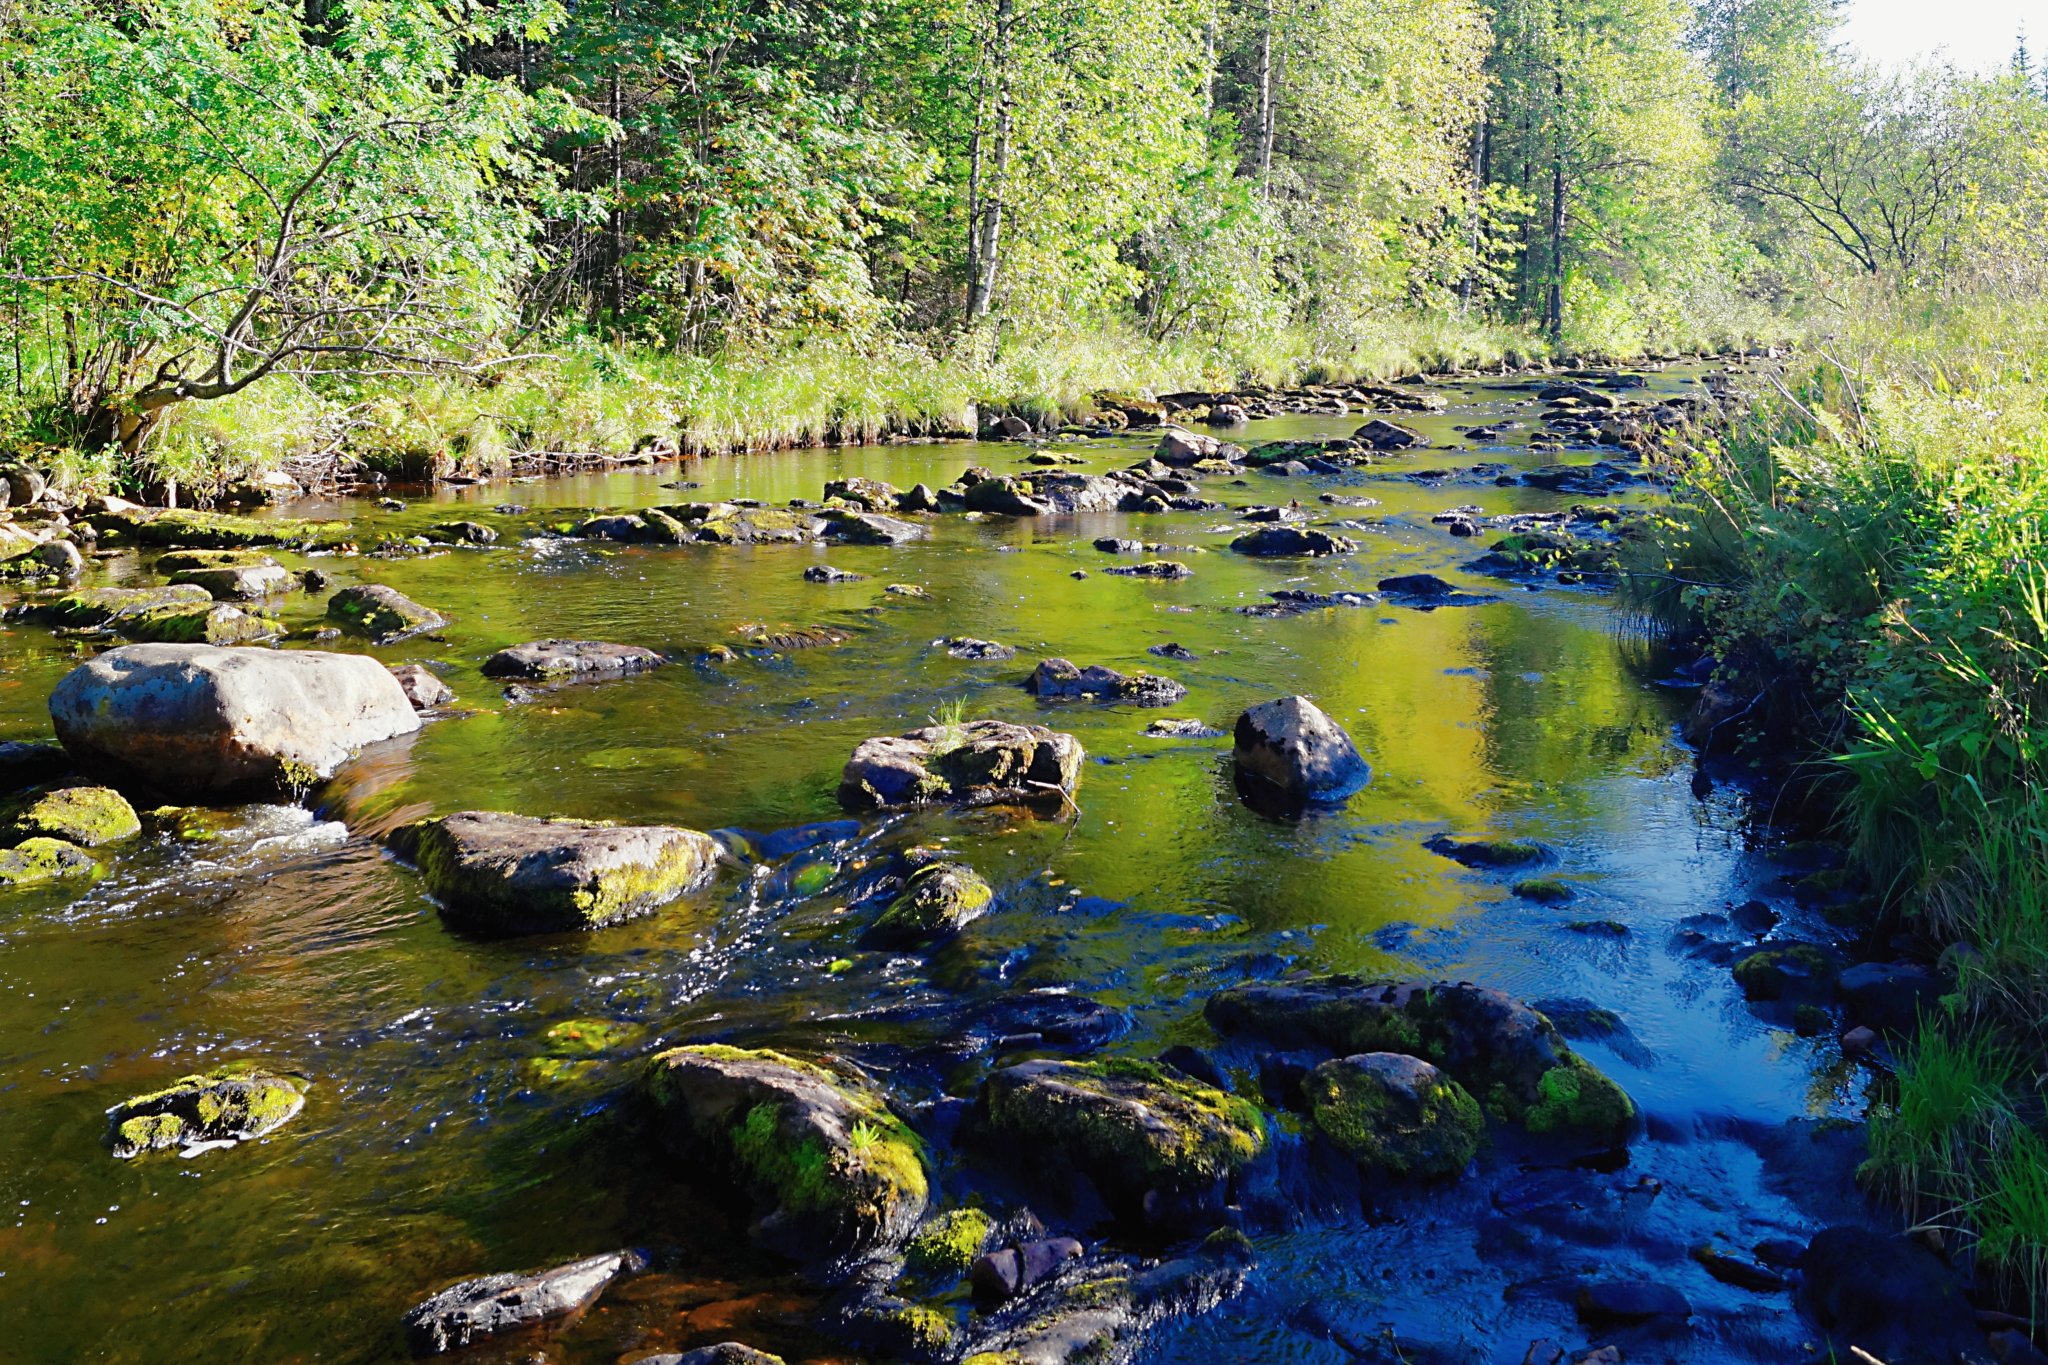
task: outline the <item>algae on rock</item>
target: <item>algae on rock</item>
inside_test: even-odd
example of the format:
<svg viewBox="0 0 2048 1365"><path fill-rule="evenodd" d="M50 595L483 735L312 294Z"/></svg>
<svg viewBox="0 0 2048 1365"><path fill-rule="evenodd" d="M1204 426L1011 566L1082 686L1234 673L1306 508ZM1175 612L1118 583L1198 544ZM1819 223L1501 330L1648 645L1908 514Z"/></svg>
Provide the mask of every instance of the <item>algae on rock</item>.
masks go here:
<svg viewBox="0 0 2048 1365"><path fill-rule="evenodd" d="M242 1064L184 1077L164 1089L131 1098L108 1111L113 1155L127 1159L153 1150L176 1150L200 1143L229 1142L253 1139L273 1131L298 1114L305 1104L306 1084L300 1079Z"/></svg>

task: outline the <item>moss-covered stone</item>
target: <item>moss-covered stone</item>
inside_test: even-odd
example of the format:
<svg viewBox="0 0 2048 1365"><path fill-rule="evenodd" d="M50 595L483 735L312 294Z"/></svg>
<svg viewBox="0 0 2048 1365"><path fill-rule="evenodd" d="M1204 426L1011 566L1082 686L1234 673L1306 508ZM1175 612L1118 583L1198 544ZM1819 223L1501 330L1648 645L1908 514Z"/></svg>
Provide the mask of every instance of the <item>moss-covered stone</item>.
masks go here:
<svg viewBox="0 0 2048 1365"><path fill-rule="evenodd" d="M1546 1072L1539 1083L1539 1099L1524 1112L1523 1121L1530 1132L1593 1142L1618 1144L1626 1141L1635 1124L1636 1108L1624 1089L1576 1053L1567 1053L1559 1065Z"/></svg>
<svg viewBox="0 0 2048 1365"><path fill-rule="evenodd" d="M28 887L59 882L85 882L97 879L105 871L100 863L82 849L64 841L45 837L33 837L25 840L11 848L0 850L0 890Z"/></svg>
<svg viewBox="0 0 2048 1365"><path fill-rule="evenodd" d="M214 603L205 589L194 585L172 585L147 588L102 588L78 589L25 603L11 614L42 624L72 629L88 629L117 626L125 620L162 607L210 608Z"/></svg>
<svg viewBox="0 0 2048 1365"><path fill-rule="evenodd" d="M1313 1070L1302 1086L1312 1121L1321 1132L1365 1168L1399 1176L1438 1178L1460 1174L1475 1156L1485 1127L1479 1104L1452 1079L1425 1061L1401 1054L1374 1053L1327 1061Z"/></svg>
<svg viewBox="0 0 2048 1365"><path fill-rule="evenodd" d="M994 1228L993 1220L979 1208L963 1207L948 1211L924 1225L905 1247L905 1263L908 1270L932 1279L951 1278L965 1274L986 1245Z"/></svg>
<svg viewBox="0 0 2048 1365"><path fill-rule="evenodd" d="M1426 841L1424 846L1431 851L1468 867L1484 869L1496 869L1522 866L1542 861L1548 854L1540 844L1528 841L1483 838L1463 839L1439 834Z"/></svg>
<svg viewBox="0 0 2048 1365"><path fill-rule="evenodd" d="M448 623L441 615L383 584L365 584L342 589L329 598L325 615L345 631L379 642L391 642L444 626Z"/></svg>
<svg viewBox="0 0 2048 1365"><path fill-rule="evenodd" d="M118 842L139 835L142 823L131 805L118 792L106 787L72 787L43 793L22 806L8 823L6 841L17 843L34 837L44 837L90 848Z"/></svg>
<svg viewBox="0 0 2048 1365"><path fill-rule="evenodd" d="M913 872L901 893L888 905L863 936L865 943L881 947L901 947L928 943L955 932L985 912L994 899L993 889L971 868L955 863L934 863Z"/></svg>
<svg viewBox="0 0 2048 1365"><path fill-rule="evenodd" d="M110 1139L115 1157L130 1158L154 1150L175 1150L197 1143L249 1140L272 1132L298 1114L305 1104L306 1084L301 1078L265 1071L252 1065L236 1065L183 1077L166 1088L132 1098L109 1110Z"/></svg>
<svg viewBox="0 0 2048 1365"><path fill-rule="evenodd" d="M392 847L418 867L425 882L450 917L496 932L516 933L595 929L653 910L703 883L714 872L719 850L715 841L700 832L665 826L630 826L571 820L548 820L497 812L471 811L406 826L392 835Z"/></svg>
<svg viewBox="0 0 2048 1365"><path fill-rule="evenodd" d="M267 613L247 610L225 603L168 603L125 616L115 622L115 628L124 638L141 643L235 645L276 638L286 633L282 622Z"/></svg>
<svg viewBox="0 0 2048 1365"><path fill-rule="evenodd" d="M689 1163L689 1174L721 1173L749 1200L758 1216L750 1230L756 1242L818 1268L895 1244L909 1234L926 1206L930 1191L922 1144L863 1078L775 1051L697 1044L667 1051L651 1059L644 1081L665 1145Z"/></svg>
<svg viewBox="0 0 2048 1365"><path fill-rule="evenodd" d="M1732 969L1735 980L1747 999L1755 1001L1831 999L1840 966L1834 955L1816 945L1803 943L1790 943L1753 952L1736 961Z"/></svg>
<svg viewBox="0 0 2048 1365"><path fill-rule="evenodd" d="M1559 879L1550 877L1526 878L1515 883L1511 889L1512 894L1520 898L1546 904L1555 904L1567 902L1574 898L1575 892L1569 884Z"/></svg>
<svg viewBox="0 0 2048 1365"><path fill-rule="evenodd" d="M1093 1179L1107 1199L1126 1204L1152 1189L1198 1190L1234 1172L1259 1155L1267 1143L1263 1113L1247 1101L1149 1063L1125 1060L1029 1061L996 1070L983 1082L978 1123L985 1136L1010 1152L1036 1162L1055 1156Z"/></svg>
<svg viewBox="0 0 2048 1365"><path fill-rule="evenodd" d="M191 549L174 551L161 556L155 563L156 571L166 576L188 571L228 568L276 566L279 562L268 554L249 549Z"/></svg>
<svg viewBox="0 0 2048 1365"><path fill-rule="evenodd" d="M184 509L137 509L96 514L88 519L101 531L113 530L137 544L166 547L221 548L285 544L332 545L346 539L350 529L348 522L325 522L272 518L256 518Z"/></svg>

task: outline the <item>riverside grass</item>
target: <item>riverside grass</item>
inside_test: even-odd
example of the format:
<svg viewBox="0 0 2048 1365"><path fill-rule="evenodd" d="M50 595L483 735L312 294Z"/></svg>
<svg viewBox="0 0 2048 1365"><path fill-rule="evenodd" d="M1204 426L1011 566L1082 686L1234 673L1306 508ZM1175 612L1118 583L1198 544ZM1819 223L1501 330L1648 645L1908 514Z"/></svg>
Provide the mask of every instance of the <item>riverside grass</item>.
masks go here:
<svg viewBox="0 0 2048 1365"><path fill-rule="evenodd" d="M313 476L351 462L405 481L504 472L535 452L564 459L623 454L651 441L668 441L692 453L731 453L875 439L886 433L963 430L978 405L1035 417L1077 414L1098 391L1151 393L1263 383L1390 379L1407 373L1520 364L1543 354L1542 343L1526 330L1472 317L1393 314L1334 329L1301 327L1228 343L1157 339L1114 328L999 340L983 332L943 340L899 338L860 344L839 338L792 344L773 353L697 356L620 349L586 337L568 336L539 355L484 372L418 375L319 389L280 375L230 398L180 406L134 470L117 468L112 454L57 447L36 440L37 422L29 411L0 411L0 450L13 445L75 492L174 482L200 499L277 469ZM1701 350L1740 340L1716 335L1697 342Z"/></svg>
<svg viewBox="0 0 2048 1365"><path fill-rule="evenodd" d="M2037 1316L2048 1310L2048 1143L2043 1137L2044 1047L2048 1047L2048 634L2048 312L2037 299L1865 298L1719 437L1689 453L1676 502L1630 563L1638 607L1707 636L1717 658L1795 684L1797 714L1777 718L1805 735L1816 785L1838 817L1853 860L1893 914L1943 956L1954 991L1901 1052L1896 1076L1882 1086L1870 1112L1868 1177L1914 1219L1950 1230Z"/></svg>

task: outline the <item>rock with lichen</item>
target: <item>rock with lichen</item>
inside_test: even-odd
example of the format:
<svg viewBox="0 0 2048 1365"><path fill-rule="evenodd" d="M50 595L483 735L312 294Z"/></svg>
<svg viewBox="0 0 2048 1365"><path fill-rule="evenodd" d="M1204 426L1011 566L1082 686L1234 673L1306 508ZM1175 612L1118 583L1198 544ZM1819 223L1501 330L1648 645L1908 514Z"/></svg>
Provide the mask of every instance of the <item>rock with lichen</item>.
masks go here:
<svg viewBox="0 0 2048 1365"><path fill-rule="evenodd" d="M888 948L926 944L954 933L985 912L994 898L993 889L974 869L958 863L942 862L929 864L912 873L902 889L861 937L868 946Z"/></svg>
<svg viewBox="0 0 2048 1365"><path fill-rule="evenodd" d="M450 918L491 932L522 933L596 929L652 911L704 883L714 872L720 848L708 835L679 827L618 825L600 822L536 818L501 812L465 811L404 826L390 836L391 848L418 868L427 887Z"/></svg>
<svg viewBox="0 0 2048 1365"><path fill-rule="evenodd" d="M1478 1099L1487 1114L1535 1133L1577 1145L1605 1148L1626 1144L1638 1125L1636 1107L1620 1086L1574 1052L1545 1016L1503 992L1466 982L1375 980L1339 975L1242 985L1214 993L1205 1007L1205 1016L1221 1033L1258 1038L1279 1048L1311 1050L1342 1057L1390 1051L1418 1057L1443 1070Z"/></svg>
<svg viewBox="0 0 2048 1365"><path fill-rule="evenodd" d="M1485 1129L1478 1103L1456 1082L1426 1061L1400 1053L1368 1053L1322 1062L1303 1081L1303 1095L1315 1128L1364 1168L1389 1175L1437 1178L1460 1174L1475 1156Z"/></svg>
<svg viewBox="0 0 2048 1365"><path fill-rule="evenodd" d="M828 1278L849 1263L892 1249L912 1233L926 1206L930 1189L922 1144L865 1077L843 1065L721 1045L694 1045L664 1051L650 1061L642 1081L663 1143L684 1164L678 1174L722 1177L749 1205L751 1238L758 1244L796 1260Z"/></svg>
<svg viewBox="0 0 2048 1365"><path fill-rule="evenodd" d="M17 889L66 882L88 882L96 879L105 871L100 863L84 850L64 840L45 837L31 837L0 851L0 890Z"/></svg>
<svg viewBox="0 0 2048 1365"><path fill-rule="evenodd" d="M960 725L931 726L902 735L870 738L859 745L845 767L839 791L841 803L855 810L927 805L969 805L1057 803L1070 796L1078 782L1084 751L1075 736L1043 727L980 719Z"/></svg>
<svg viewBox="0 0 2048 1365"><path fill-rule="evenodd" d="M906 1270L934 1281L953 1279L966 1274L980 1256L995 1230L994 1221L980 1208L963 1207L950 1210L925 1223L904 1247Z"/></svg>
<svg viewBox="0 0 2048 1365"><path fill-rule="evenodd" d="M129 1099L107 1111L113 1155L124 1159L159 1150L181 1150L200 1144L237 1142L267 1135L297 1115L304 1106L307 1086L303 1079L250 1066L233 1066L184 1077L163 1089Z"/></svg>
<svg viewBox="0 0 2048 1365"><path fill-rule="evenodd" d="M383 584L362 584L341 589L330 597L326 605L326 617L347 633L365 637L377 643L394 642L448 625L446 617Z"/></svg>
<svg viewBox="0 0 2048 1365"><path fill-rule="evenodd" d="M44 792L29 799L17 809L7 823L4 839L10 843L41 836L85 847L96 847L132 838L141 832L140 818L122 795L108 787L80 786Z"/></svg>

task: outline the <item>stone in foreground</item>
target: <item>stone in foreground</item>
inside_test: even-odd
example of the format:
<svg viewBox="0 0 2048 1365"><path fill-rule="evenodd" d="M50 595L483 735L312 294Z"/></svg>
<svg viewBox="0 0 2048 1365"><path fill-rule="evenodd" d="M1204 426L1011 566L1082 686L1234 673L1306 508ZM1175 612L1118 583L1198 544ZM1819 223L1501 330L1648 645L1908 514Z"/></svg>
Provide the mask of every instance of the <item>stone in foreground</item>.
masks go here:
<svg viewBox="0 0 2048 1365"><path fill-rule="evenodd" d="M82 767L106 769L190 796L296 790L329 777L352 753L369 744L416 731L421 723L400 684L381 663L368 657L321 652L155 644L117 647L79 666L61 680L48 702L57 736Z"/></svg>
<svg viewBox="0 0 2048 1365"><path fill-rule="evenodd" d="M976 871L962 864L940 862L922 867L910 876L903 889L862 936L864 943L878 947L906 947L928 943L956 932L986 911L994 897L992 888Z"/></svg>
<svg viewBox="0 0 2048 1365"><path fill-rule="evenodd" d="M576 1313L595 1301L616 1278L645 1268L645 1260L633 1251L619 1251L591 1257L539 1272L492 1274L464 1281L437 1293L406 1313L403 1322L408 1342L415 1355L437 1355L465 1347L501 1333L527 1328Z"/></svg>
<svg viewBox="0 0 2048 1365"><path fill-rule="evenodd" d="M661 666L669 660L652 649L597 641L550 639L526 643L498 651L485 661L481 670L485 677L548 681L620 676Z"/></svg>
<svg viewBox="0 0 2048 1365"><path fill-rule="evenodd" d="M772 1051L699 1044L677 1048L653 1057L643 1079L664 1145L679 1159L678 1176L723 1176L749 1203L753 1217L749 1235L760 1245L820 1270L893 1248L911 1234L926 1206L930 1188L921 1143L862 1076Z"/></svg>
<svg viewBox="0 0 2048 1365"><path fill-rule="evenodd" d="M977 1107L977 1125L986 1143L1015 1157L1022 1156L1042 1173L1047 1160L1059 1162L1088 1177L1112 1208L1126 1215L1142 1213L1145 1194L1200 1195L1261 1154L1266 1140L1263 1114L1251 1103L1150 1063L1124 1060L1086 1061L1036 1060L997 1069L984 1082Z"/></svg>
<svg viewBox="0 0 2048 1365"><path fill-rule="evenodd" d="M393 849L413 863L449 917L497 933L529 933L595 929L646 913L704 883L714 870L719 847L707 834L671 826L631 826L572 820L551 820L497 812L467 811L403 827L391 836Z"/></svg>
<svg viewBox="0 0 2048 1365"><path fill-rule="evenodd" d="M1479 1106L1463 1088L1430 1063L1408 1055L1382 1052L1362 1054L1321 1063L1304 1080L1303 1092L1316 1127L1364 1168L1397 1176L1439 1178L1459 1175L1475 1156L1485 1127Z"/></svg>
<svg viewBox="0 0 2048 1365"><path fill-rule="evenodd" d="M871 738L858 746L846 766L839 791L840 802L853 810L941 804L976 805L1060 801L1075 790L1085 752L1074 736L1042 727L983 720L956 727L933 726L900 736Z"/></svg>
<svg viewBox="0 0 2048 1365"><path fill-rule="evenodd" d="M1638 1126L1635 1106L1622 1088L1575 1053L1545 1016L1503 992L1466 982L1371 979L1336 975L1231 987L1211 996L1203 1014L1220 1033L1257 1037L1284 1049L1316 1049L1342 1057L1371 1052L1400 1052L1437 1065L1474 1095L1490 1115L1522 1125L1531 1133L1605 1151L1626 1144Z"/></svg>
<svg viewBox="0 0 2048 1365"><path fill-rule="evenodd" d="M1347 733L1310 700L1297 694L1253 706L1239 715L1234 728L1234 756L1240 780L1255 791L1287 805L1342 801L1367 785L1371 774Z"/></svg>
<svg viewBox="0 0 2048 1365"><path fill-rule="evenodd" d="M180 1150L202 1143L225 1143L253 1139L274 1131L299 1113L305 1103L305 1083L298 1078L247 1067L230 1067L184 1077L165 1089L132 1098L108 1111L113 1155L124 1159L159 1150Z"/></svg>

